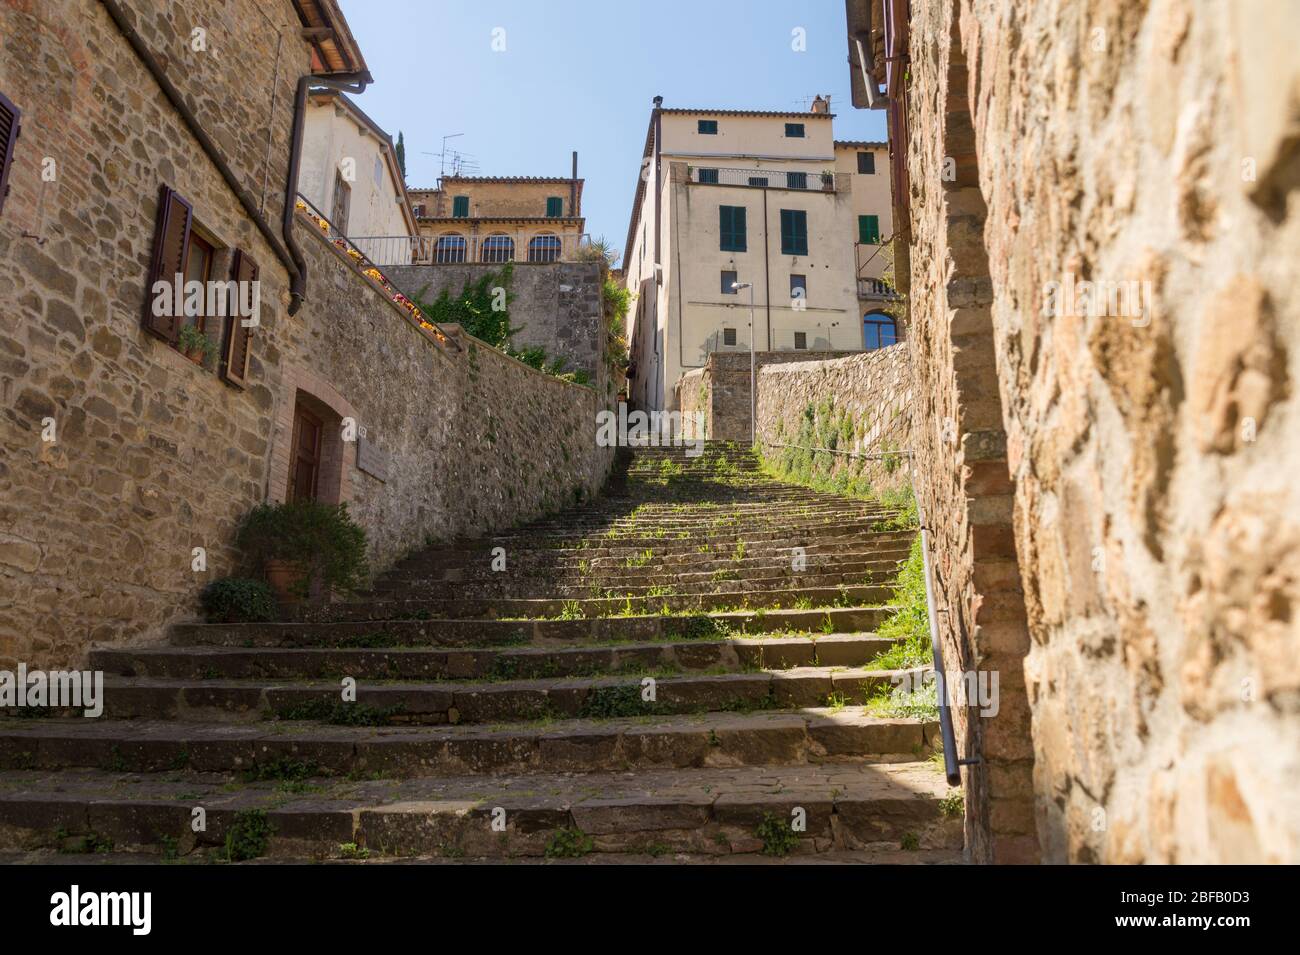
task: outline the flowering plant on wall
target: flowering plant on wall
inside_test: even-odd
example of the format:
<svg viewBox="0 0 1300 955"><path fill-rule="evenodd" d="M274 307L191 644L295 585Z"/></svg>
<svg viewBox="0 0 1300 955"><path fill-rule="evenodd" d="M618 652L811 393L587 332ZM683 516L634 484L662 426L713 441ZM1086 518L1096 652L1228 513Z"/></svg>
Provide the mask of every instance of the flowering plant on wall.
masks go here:
<svg viewBox="0 0 1300 955"><path fill-rule="evenodd" d="M419 323L421 327L430 331L436 336L440 343L446 344L448 340L437 326L428 321L418 306L394 287L377 267L370 263L360 251L354 247L344 237L333 239L333 244L348 256L354 266L360 270L362 275L370 279L381 286L393 302L408 311ZM330 223L322 216L318 214L303 200L299 199L296 203L296 210L310 220L328 236L331 229Z"/></svg>

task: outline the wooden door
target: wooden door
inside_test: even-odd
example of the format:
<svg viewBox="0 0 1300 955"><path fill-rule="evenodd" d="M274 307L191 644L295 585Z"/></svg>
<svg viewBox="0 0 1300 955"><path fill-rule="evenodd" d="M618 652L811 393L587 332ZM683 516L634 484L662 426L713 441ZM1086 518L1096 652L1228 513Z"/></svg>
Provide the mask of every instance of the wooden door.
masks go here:
<svg viewBox="0 0 1300 955"><path fill-rule="evenodd" d="M295 409L291 464L291 479L289 485L289 500L315 500L317 496L321 459L323 431L321 420L298 404Z"/></svg>

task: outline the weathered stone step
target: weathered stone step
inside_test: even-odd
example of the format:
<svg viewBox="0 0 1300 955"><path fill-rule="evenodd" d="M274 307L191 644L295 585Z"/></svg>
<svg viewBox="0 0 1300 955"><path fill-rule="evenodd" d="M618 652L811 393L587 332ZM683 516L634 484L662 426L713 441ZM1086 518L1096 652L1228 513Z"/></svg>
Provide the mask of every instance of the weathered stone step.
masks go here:
<svg viewBox="0 0 1300 955"><path fill-rule="evenodd" d="M847 763L783 768L756 767L505 777L461 776L369 781L305 780L306 793L285 792L273 782L232 785L226 777L184 773L179 780L91 770L64 770L55 784L41 770L5 773L0 801L0 827L7 845L24 848L53 847L70 838L92 836L97 846L190 852L197 846L216 850L230 840L268 855L327 857L349 846L380 856L427 855L506 858L599 852L690 852L711 855L779 850L797 853L910 845L925 849L955 849L961 845L961 817L951 811L944 777L926 763ZM206 831L193 833L194 808L204 808Z"/></svg>
<svg viewBox="0 0 1300 955"><path fill-rule="evenodd" d="M801 637L764 637L567 647L438 649L434 648L286 648L166 647L93 649L90 655L90 668L119 675L171 679L321 679L348 676L364 679L426 680L528 678L593 675L631 670L677 669L688 670L753 667L784 668L799 666L862 666L893 645L894 641L869 634L835 634Z"/></svg>
<svg viewBox="0 0 1300 955"><path fill-rule="evenodd" d="M742 611L723 613L674 616L657 615L592 618L527 620L412 620L207 624L177 624L169 630L169 643L178 646L285 647L490 646L587 642L654 641L665 639L700 639L744 633L753 634L788 632L852 633L873 631L898 608L890 606L837 607L815 610Z"/></svg>
<svg viewBox="0 0 1300 955"><path fill-rule="evenodd" d="M398 619L424 613L444 619L578 616L595 618L618 613L672 613L734 609L739 607L770 608L821 607L882 603L892 595L891 587L855 584L836 587L756 590L731 593L716 593L599 599L483 597L475 598L439 598L425 597L402 600L366 600L335 604L321 610L320 615L336 620L375 620Z"/></svg>
<svg viewBox="0 0 1300 955"><path fill-rule="evenodd" d="M803 546L841 541L845 538L882 543L910 538L914 530L879 526L877 521L842 522L838 521L821 526L777 526L769 528L750 528L742 524L722 524L682 536L646 530L643 534L586 534L579 531L568 533L558 531L545 535L512 533L486 537L467 546L450 545L416 554L402 562L403 566L416 562L433 563L443 557L455 557L465 552L476 553L497 546L511 547L520 552L543 552L561 550L632 549L658 545L668 550L692 550L703 544L730 548L743 541L747 547L769 544L775 547Z"/></svg>
<svg viewBox="0 0 1300 955"><path fill-rule="evenodd" d="M574 677L486 682L400 682L356 681L354 703L341 702L341 681L199 680L109 676L105 681L103 715L109 719L163 719L196 721L282 719L389 725L429 725L740 711L828 705L833 696L860 705L876 692L914 674L904 671L819 667L694 675ZM652 680L654 701L644 699Z"/></svg>
<svg viewBox="0 0 1300 955"><path fill-rule="evenodd" d="M434 775L581 772L754 765L795 765L852 760L899 762L928 757L937 743L937 724L874 717L860 707L743 714L711 714L643 719L567 720L532 726L355 727L306 725L199 723L145 720L0 720L0 770L61 770L73 767L139 773L180 771L238 773L253 778L332 776L403 778Z"/></svg>

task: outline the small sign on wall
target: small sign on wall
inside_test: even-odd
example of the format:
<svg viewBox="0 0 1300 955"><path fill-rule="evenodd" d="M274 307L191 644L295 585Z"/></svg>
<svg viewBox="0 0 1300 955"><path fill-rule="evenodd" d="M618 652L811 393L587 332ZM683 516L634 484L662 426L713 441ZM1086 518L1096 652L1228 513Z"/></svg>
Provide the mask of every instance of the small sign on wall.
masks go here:
<svg viewBox="0 0 1300 955"><path fill-rule="evenodd" d="M356 464L358 469L383 482L387 480L389 464L389 455L369 438L363 435L359 435L357 441L357 453Z"/></svg>

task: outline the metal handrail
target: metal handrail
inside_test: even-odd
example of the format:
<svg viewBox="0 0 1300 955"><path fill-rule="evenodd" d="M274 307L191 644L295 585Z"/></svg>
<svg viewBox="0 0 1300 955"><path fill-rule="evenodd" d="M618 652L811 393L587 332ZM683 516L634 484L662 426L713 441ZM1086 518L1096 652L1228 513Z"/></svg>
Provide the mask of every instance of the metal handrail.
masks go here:
<svg viewBox="0 0 1300 955"><path fill-rule="evenodd" d="M948 784L955 787L962 785L960 766L978 764L979 759L958 759L956 751L955 734L946 686L942 647L937 625L938 610L936 606L929 553L929 531L915 483L915 468L911 465L916 453L909 449L901 449L897 451L861 453L785 444L760 440L759 443L769 447L785 447L866 459L877 459L892 455L906 457L909 461L909 483L917 508L923 565L923 576L926 594L927 614L931 640L932 662L936 677L936 692L945 774Z"/></svg>

